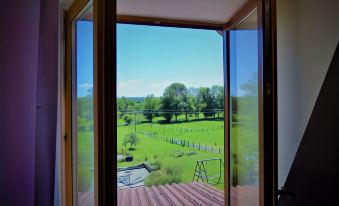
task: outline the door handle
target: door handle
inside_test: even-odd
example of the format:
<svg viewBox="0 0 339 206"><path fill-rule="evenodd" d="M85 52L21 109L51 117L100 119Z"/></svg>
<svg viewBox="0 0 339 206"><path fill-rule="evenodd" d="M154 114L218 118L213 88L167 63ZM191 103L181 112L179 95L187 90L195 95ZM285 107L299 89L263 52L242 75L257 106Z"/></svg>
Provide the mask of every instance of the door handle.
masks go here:
<svg viewBox="0 0 339 206"><path fill-rule="evenodd" d="M296 198L296 194L293 192L288 190L284 187L283 186L280 190L279 188L277 192L278 196L284 196L292 200L294 200Z"/></svg>

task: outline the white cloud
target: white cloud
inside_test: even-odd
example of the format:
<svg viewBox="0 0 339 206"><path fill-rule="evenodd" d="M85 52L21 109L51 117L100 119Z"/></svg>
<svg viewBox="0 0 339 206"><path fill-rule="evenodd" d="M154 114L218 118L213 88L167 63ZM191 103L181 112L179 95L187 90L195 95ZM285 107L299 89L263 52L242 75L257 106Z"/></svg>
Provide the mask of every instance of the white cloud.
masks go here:
<svg viewBox="0 0 339 206"><path fill-rule="evenodd" d="M142 79L137 79L135 80L131 80L123 82L118 82L118 87L126 87L137 84L142 83L145 81Z"/></svg>
<svg viewBox="0 0 339 206"><path fill-rule="evenodd" d="M81 85L80 83L79 88L87 90L93 88L93 84L91 84L87 82L82 84Z"/></svg>
<svg viewBox="0 0 339 206"><path fill-rule="evenodd" d="M163 90L168 86L174 82L172 81L167 81L169 80L162 82L161 83L157 82L152 83L150 84L150 88L154 89Z"/></svg>
<svg viewBox="0 0 339 206"><path fill-rule="evenodd" d="M204 82L189 82L177 80L178 81L163 80L165 81L146 81L142 79L138 79L134 80L130 80L122 82L118 82L117 85L117 96L136 97L144 97L147 95L152 94L158 97L162 96L163 93L166 88L170 85L175 82L179 82L185 84L188 88L191 87L198 87L205 86L209 87L215 85L216 83L206 81Z"/></svg>

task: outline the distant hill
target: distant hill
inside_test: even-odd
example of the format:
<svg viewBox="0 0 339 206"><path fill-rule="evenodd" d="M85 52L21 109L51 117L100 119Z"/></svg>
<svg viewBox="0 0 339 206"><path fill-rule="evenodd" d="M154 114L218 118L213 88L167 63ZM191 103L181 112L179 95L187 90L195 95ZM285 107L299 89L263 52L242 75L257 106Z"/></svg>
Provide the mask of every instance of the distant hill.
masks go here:
<svg viewBox="0 0 339 206"><path fill-rule="evenodd" d="M125 97L126 99L137 102L143 102L145 98L146 97Z"/></svg>

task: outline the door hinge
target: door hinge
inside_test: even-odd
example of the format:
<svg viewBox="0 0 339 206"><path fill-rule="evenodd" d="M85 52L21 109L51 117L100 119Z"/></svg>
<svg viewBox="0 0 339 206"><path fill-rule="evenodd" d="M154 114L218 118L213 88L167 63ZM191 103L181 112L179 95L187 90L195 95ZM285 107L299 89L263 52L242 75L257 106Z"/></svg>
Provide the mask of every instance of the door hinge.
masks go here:
<svg viewBox="0 0 339 206"><path fill-rule="evenodd" d="M271 84L270 83L266 83L266 89L265 87L266 93L267 96L271 95Z"/></svg>

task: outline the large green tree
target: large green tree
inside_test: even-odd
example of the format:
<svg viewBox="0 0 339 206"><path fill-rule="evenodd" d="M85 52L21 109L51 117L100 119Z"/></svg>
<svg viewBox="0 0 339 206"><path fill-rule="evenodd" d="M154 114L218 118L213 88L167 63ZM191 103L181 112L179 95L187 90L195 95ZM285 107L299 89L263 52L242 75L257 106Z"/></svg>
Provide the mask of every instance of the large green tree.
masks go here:
<svg viewBox="0 0 339 206"><path fill-rule="evenodd" d="M208 116L212 116L216 113L212 110L215 109L215 102L213 96L212 96L210 88L206 87L200 87L197 94L196 98L197 104L203 113L206 119Z"/></svg>
<svg viewBox="0 0 339 206"><path fill-rule="evenodd" d="M122 145L126 148L127 145L129 145L129 148L130 150L140 142L140 140L136 134L135 133L131 133L129 134L124 137Z"/></svg>
<svg viewBox="0 0 339 206"><path fill-rule="evenodd" d="M159 100L153 95L146 95L148 96L144 99L143 108L143 113L147 120L149 120L151 124L153 119L153 118L155 114L155 109L156 111L159 107Z"/></svg>
<svg viewBox="0 0 339 206"><path fill-rule="evenodd" d="M172 84L168 86L165 90L163 95L161 98L161 108L164 112L163 115L168 123L169 121L170 123L173 113L174 113L176 121L177 123L177 118L181 113L185 112L186 116L186 120L187 118L187 112L190 108L189 99L189 94L187 89L185 85L181 83L172 83Z"/></svg>
<svg viewBox="0 0 339 206"><path fill-rule="evenodd" d="M198 88L190 87L188 90L190 96L189 97L189 101L191 106L191 110L193 111L195 115L195 119L199 119L199 115L201 108L201 107L198 101L197 100L197 95L199 90Z"/></svg>
<svg viewBox="0 0 339 206"><path fill-rule="evenodd" d="M123 95L122 97L117 99L117 111L118 109L120 116L119 114L120 118L124 116L127 113L129 104L128 100Z"/></svg>
<svg viewBox="0 0 339 206"><path fill-rule="evenodd" d="M122 118L125 114L129 113L133 113L136 110L141 110L143 106L143 103L140 101L136 101L130 98L127 98L123 96L122 97L117 99L117 108L119 113L118 113L120 118Z"/></svg>
<svg viewBox="0 0 339 206"><path fill-rule="evenodd" d="M218 85L214 85L213 87L212 85L210 92L211 90L211 94L213 98L215 109L220 110L217 112L218 116L219 119L219 111L224 109L224 87Z"/></svg>

